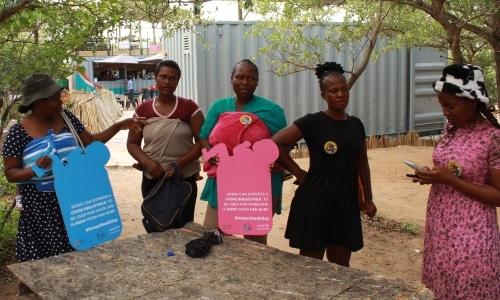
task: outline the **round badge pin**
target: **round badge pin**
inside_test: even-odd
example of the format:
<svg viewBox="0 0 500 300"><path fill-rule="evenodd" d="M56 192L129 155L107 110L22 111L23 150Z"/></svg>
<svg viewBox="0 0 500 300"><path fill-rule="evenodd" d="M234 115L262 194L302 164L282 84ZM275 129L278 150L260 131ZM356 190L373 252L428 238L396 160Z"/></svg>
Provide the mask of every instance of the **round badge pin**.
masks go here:
<svg viewBox="0 0 500 300"><path fill-rule="evenodd" d="M248 115L242 115L240 118L240 120L241 124L246 125L248 125L252 123L252 117Z"/></svg>
<svg viewBox="0 0 500 300"><path fill-rule="evenodd" d="M458 177L461 176L462 172L463 171L461 166L458 162L454 161L450 161L448 165L448 170L454 174L454 175Z"/></svg>
<svg viewBox="0 0 500 300"><path fill-rule="evenodd" d="M329 154L333 154L337 152L338 148L337 144L336 143L332 141L329 141L324 144L324 148L325 152Z"/></svg>

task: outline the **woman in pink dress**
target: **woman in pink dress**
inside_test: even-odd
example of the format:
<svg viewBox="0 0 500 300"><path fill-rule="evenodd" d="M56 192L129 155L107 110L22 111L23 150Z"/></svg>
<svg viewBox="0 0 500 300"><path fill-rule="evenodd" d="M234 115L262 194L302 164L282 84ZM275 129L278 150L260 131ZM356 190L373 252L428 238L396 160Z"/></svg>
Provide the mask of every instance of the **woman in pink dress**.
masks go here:
<svg viewBox="0 0 500 300"><path fill-rule="evenodd" d="M424 167L422 171L414 172L418 176L412 180L421 184L432 184L428 201L426 217L422 282L435 293L436 299L500 299L500 237L496 207L500 206L500 125L489 106L489 101L483 80L483 70L476 66L464 64L454 64L445 68L441 79L433 84L444 115L448 121L443 137L433 152L434 168Z"/></svg>

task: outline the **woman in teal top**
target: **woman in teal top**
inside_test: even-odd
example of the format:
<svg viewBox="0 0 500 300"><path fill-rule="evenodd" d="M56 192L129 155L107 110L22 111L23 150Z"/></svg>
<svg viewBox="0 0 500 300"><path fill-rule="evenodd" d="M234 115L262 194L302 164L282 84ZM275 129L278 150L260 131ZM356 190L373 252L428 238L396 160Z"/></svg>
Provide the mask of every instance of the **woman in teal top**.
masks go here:
<svg viewBox="0 0 500 300"><path fill-rule="evenodd" d="M220 99L213 103L209 109L203 126L199 135L202 148L209 150L216 144L224 143L231 155L233 147L244 141L253 143L262 139L270 138L273 134L286 127L286 121L284 110L278 105L269 100L254 94L258 84L258 68L252 61L245 59L235 64L231 77L231 81L235 95L230 97ZM217 193L217 186L214 169L217 164L217 157L213 157L205 162L204 168L207 173L208 177L201 195L201 200L208 201L204 224L207 227L218 228ZM283 169L277 166L273 168L271 177L272 183L273 213L281 214L281 203L283 180ZM249 236L244 237L267 245L267 235Z"/></svg>

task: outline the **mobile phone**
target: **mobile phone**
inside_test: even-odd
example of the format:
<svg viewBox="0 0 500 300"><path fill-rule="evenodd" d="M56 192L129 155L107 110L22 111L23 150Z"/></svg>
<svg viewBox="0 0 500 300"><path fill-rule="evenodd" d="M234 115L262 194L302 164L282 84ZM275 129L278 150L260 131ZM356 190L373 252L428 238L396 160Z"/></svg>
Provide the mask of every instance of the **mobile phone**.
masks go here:
<svg viewBox="0 0 500 300"><path fill-rule="evenodd" d="M403 162L410 167L417 171L422 171L423 169L421 167L414 163L410 161L404 160Z"/></svg>

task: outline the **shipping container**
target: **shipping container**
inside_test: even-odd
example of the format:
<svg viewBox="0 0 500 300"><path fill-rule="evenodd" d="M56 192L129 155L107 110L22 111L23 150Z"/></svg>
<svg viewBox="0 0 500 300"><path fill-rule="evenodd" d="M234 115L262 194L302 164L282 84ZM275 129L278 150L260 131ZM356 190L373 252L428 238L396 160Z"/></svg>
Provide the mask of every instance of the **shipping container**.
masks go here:
<svg viewBox="0 0 500 300"><path fill-rule="evenodd" d="M230 79L232 69L235 63L246 58L252 59L259 68L259 85L255 93L274 101L284 108L288 123L306 114L323 110L326 106L320 95L317 79L311 70L280 77L270 72L271 67L266 61L266 56L257 55L258 49L267 44L262 38L245 37L246 32L254 27L254 23L247 21L230 21L201 25L196 25L191 29L177 29L170 38L164 38L163 49L169 53L168 59L178 62L183 73L177 91L178 95L196 100L204 113L216 99L233 95ZM448 62L442 58L443 52L428 48L412 48L388 52L369 64L364 72L351 89L347 113L358 117L364 122L367 135L392 135L403 134L415 130L424 135L441 133L446 121L442 114L436 95L431 86L432 82L440 78L442 69ZM350 56L330 49L324 55L324 61L335 61L349 68ZM324 26L314 26L304 34L312 36L327 36Z"/></svg>

